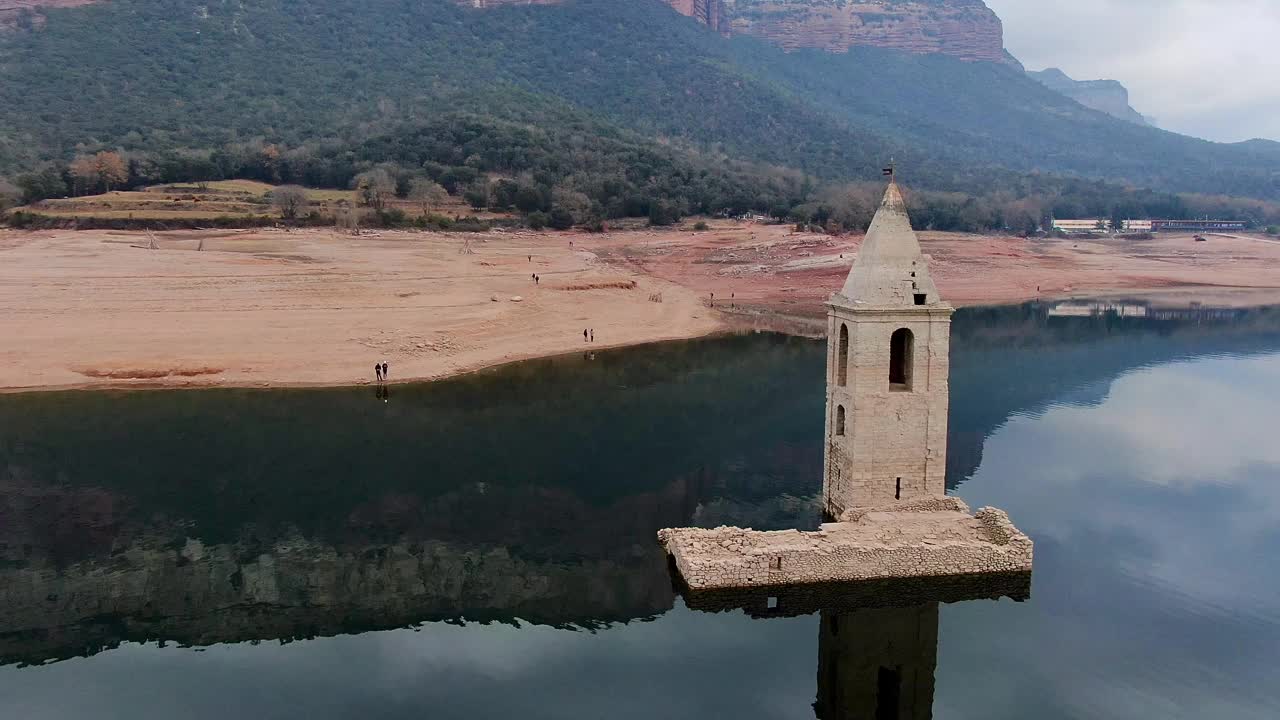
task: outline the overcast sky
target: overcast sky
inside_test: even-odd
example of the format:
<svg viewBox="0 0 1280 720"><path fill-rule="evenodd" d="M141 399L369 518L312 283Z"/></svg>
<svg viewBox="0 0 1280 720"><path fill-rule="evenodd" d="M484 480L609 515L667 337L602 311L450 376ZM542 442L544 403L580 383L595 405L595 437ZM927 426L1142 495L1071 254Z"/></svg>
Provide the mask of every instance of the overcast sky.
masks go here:
<svg viewBox="0 0 1280 720"><path fill-rule="evenodd" d="M1107 78L1119 80L1129 88L1133 107L1143 114L1154 117L1162 128L1209 139L1232 142L1258 137L1280 140L1280 5L1280 0L985 0L1004 19L1006 47L1032 71L1056 66L1078 80Z"/></svg>

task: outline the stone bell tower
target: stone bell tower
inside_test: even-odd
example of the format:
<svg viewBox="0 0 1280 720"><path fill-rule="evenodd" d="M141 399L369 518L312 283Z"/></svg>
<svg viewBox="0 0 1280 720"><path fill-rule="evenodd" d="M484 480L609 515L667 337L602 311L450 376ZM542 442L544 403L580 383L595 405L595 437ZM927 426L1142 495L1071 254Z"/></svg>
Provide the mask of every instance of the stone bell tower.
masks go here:
<svg viewBox="0 0 1280 720"><path fill-rule="evenodd" d="M835 520L850 509L944 496L949 392L949 351L952 308L941 299L928 271L928 257L922 254L897 183L891 181L842 290L828 301L827 410L824 473L824 511Z"/></svg>

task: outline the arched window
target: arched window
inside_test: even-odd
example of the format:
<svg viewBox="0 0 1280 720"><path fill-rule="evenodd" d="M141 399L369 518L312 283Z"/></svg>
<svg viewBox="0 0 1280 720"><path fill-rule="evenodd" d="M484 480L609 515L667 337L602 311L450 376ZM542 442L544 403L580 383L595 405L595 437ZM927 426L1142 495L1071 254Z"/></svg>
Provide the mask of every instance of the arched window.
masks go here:
<svg viewBox="0 0 1280 720"><path fill-rule="evenodd" d="M891 389L901 391L910 391L912 384L913 352L913 333L908 329L903 328L894 332L891 338L891 352L889 372L889 380Z"/></svg>
<svg viewBox="0 0 1280 720"><path fill-rule="evenodd" d="M847 386L849 343L849 332L846 324L842 324L840 329L838 346L837 369L837 382L838 386L843 387Z"/></svg>
<svg viewBox="0 0 1280 720"><path fill-rule="evenodd" d="M837 407L836 420L836 429L835 434L838 436L845 436L846 432L846 412L844 406L841 405Z"/></svg>

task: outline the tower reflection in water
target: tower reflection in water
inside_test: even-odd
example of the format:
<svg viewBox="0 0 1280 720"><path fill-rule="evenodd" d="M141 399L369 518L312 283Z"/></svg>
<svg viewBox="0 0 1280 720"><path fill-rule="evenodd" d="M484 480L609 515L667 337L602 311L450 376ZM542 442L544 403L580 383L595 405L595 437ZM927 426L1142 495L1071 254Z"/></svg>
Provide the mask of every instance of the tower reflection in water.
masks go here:
<svg viewBox="0 0 1280 720"><path fill-rule="evenodd" d="M815 585L781 589L738 591L682 591L687 605L692 609L708 612L741 611L758 620L820 614L816 692L813 715L820 720L926 720L932 717L935 672L937 664L940 606L945 603L1006 598L1021 602L1029 598L1031 574L1017 574L837 585Z"/></svg>

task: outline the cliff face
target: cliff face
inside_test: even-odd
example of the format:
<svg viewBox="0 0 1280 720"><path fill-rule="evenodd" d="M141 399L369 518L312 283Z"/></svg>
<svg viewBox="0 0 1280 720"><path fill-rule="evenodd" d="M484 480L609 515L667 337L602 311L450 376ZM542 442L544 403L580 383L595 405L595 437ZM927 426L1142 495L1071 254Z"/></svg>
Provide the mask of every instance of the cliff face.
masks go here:
<svg viewBox="0 0 1280 720"><path fill-rule="evenodd" d="M719 32L758 36L788 49L814 48L834 52L846 52L854 46L873 46L924 54L940 53L971 61L1009 62L1003 46L1003 27L999 17L980 0L661 0L677 11ZM459 4L479 8L508 5L559 4L566 0L453 0Z"/></svg>
<svg viewBox="0 0 1280 720"><path fill-rule="evenodd" d="M0 31L9 30L22 27L40 27L44 25L46 19L42 9L48 7L73 7L91 4L98 0L0 0Z"/></svg>
<svg viewBox="0 0 1280 720"><path fill-rule="evenodd" d="M729 30L728 21L726 14L726 0L663 0L679 13L693 18L699 22L717 31L724 32Z"/></svg>
<svg viewBox="0 0 1280 720"><path fill-rule="evenodd" d="M1043 71L1028 71L1028 75L1050 88L1078 102L1082 105L1108 114L1114 117L1140 125L1152 125L1146 118L1131 107L1127 87L1114 80L1077 81L1065 74L1061 69L1050 68Z"/></svg>
<svg viewBox="0 0 1280 720"><path fill-rule="evenodd" d="M853 0L724 0L730 32L760 36L788 49L812 48L835 52L845 52L856 46L872 46L924 54L944 54L972 61L1005 62L1002 22L997 15L980 0L882 0L878 2Z"/></svg>

